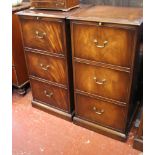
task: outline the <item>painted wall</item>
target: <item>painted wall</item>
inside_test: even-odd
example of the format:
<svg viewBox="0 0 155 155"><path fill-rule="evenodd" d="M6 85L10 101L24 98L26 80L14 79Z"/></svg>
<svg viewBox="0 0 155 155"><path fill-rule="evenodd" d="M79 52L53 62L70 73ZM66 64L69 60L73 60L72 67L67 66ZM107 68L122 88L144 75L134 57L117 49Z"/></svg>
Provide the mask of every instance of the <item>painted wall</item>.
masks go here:
<svg viewBox="0 0 155 155"><path fill-rule="evenodd" d="M87 3L98 4L112 5L121 6L131 6L142 7L143 5L143 0L80 0L81 2L82 3L89 4ZM26 1L30 1L28 0L23 0Z"/></svg>

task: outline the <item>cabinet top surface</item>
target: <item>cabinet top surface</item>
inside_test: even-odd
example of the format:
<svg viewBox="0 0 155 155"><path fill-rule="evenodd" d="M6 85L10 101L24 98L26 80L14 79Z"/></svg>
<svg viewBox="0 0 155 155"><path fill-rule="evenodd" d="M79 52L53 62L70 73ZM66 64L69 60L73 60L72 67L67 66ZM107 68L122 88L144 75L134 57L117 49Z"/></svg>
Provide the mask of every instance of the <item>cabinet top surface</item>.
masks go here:
<svg viewBox="0 0 155 155"><path fill-rule="evenodd" d="M24 10L17 13L16 14L20 16L33 16L46 17L55 18L59 18L64 19L68 17L74 13L81 12L81 11L86 9L86 8L91 6L92 5L87 5L81 4L79 8L75 8L69 11L62 11L48 10L44 10L30 9Z"/></svg>
<svg viewBox="0 0 155 155"><path fill-rule="evenodd" d="M109 23L121 24L132 25L141 25L143 21L143 9L141 8L123 7L109 6L98 5L94 6L73 14L70 17L69 15L69 19L77 20L88 21L102 22Z"/></svg>
<svg viewBox="0 0 155 155"><path fill-rule="evenodd" d="M23 9L28 9L30 6L30 2L23 2L22 4L14 7L12 7L12 12L14 13L18 11L25 10Z"/></svg>

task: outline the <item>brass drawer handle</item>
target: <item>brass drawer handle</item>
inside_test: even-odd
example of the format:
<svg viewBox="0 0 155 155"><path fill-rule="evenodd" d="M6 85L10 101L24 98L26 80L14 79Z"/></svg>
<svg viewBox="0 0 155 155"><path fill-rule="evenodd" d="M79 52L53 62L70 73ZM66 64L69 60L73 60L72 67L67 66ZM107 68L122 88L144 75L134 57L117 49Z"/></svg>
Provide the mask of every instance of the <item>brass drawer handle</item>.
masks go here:
<svg viewBox="0 0 155 155"><path fill-rule="evenodd" d="M47 71L50 67L50 65L44 66L46 65L40 64L41 69Z"/></svg>
<svg viewBox="0 0 155 155"><path fill-rule="evenodd" d="M44 93L46 96L47 97L51 98L53 95L52 91L51 93L49 93L45 90L44 89Z"/></svg>
<svg viewBox="0 0 155 155"><path fill-rule="evenodd" d="M104 111L103 109L99 110L98 111L96 107L93 107L93 111L94 110L96 114L101 115L105 112Z"/></svg>
<svg viewBox="0 0 155 155"><path fill-rule="evenodd" d="M106 79L100 80L102 81L97 81L97 78L96 77L92 78L94 79L96 84L101 85L103 85L106 81Z"/></svg>
<svg viewBox="0 0 155 155"><path fill-rule="evenodd" d="M45 34L47 33L43 32L36 31L35 33L37 38L42 39L47 35Z"/></svg>
<svg viewBox="0 0 155 155"><path fill-rule="evenodd" d="M96 46L96 47L100 48L104 48L108 43L108 41L104 41L103 44L104 45L99 45L97 40L95 38L94 42Z"/></svg>

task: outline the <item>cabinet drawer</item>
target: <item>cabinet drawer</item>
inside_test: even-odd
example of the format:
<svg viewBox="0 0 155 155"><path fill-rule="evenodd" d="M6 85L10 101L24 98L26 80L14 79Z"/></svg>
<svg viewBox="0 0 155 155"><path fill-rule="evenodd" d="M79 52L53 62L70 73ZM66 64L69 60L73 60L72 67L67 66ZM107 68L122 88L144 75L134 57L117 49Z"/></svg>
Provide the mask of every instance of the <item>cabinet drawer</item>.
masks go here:
<svg viewBox="0 0 155 155"><path fill-rule="evenodd" d="M54 57L48 55L38 54L40 53L35 53L27 51L26 50L26 55L28 67L29 73L30 75L39 77L50 81L66 85L67 83L67 72L65 60L66 59Z"/></svg>
<svg viewBox="0 0 155 155"><path fill-rule="evenodd" d="M68 106L69 102L67 92L67 90L56 86L54 86L50 84L36 80L32 79L30 79L32 90L32 92L34 100L40 101L52 106L62 109L66 111L68 111Z"/></svg>
<svg viewBox="0 0 155 155"><path fill-rule="evenodd" d="M64 54L64 40L62 40L66 37L64 35L63 22L59 21L53 21L47 18L35 17L26 17L21 19L22 27L23 34L24 46L27 47L35 49L42 50L48 52L59 54Z"/></svg>
<svg viewBox="0 0 155 155"><path fill-rule="evenodd" d="M110 69L108 68L95 66L82 63L75 62L74 72L75 76L75 89L78 90L84 91L89 93L105 97L110 99L117 100L123 102L127 102L128 95L130 82L130 77L129 73L121 71Z"/></svg>
<svg viewBox="0 0 155 155"><path fill-rule="evenodd" d="M64 0L43 0L41 1L37 0L31 0L31 6L37 8L53 8L54 9L65 8L66 5Z"/></svg>
<svg viewBox="0 0 155 155"><path fill-rule="evenodd" d="M134 43L133 45L135 35L135 31L131 30L121 29L112 27L100 26L95 25L77 24L73 23L72 28L73 49L74 53L74 57L92 60L92 61L96 61L114 65L116 65L129 68L131 67L132 56L134 52Z"/></svg>
<svg viewBox="0 0 155 155"><path fill-rule="evenodd" d="M104 126L108 126L112 128L117 129L121 131L122 131L126 128L125 127L126 107L103 101L89 97L82 95L77 94L76 97L76 102L75 111L76 115L82 118L86 119L95 123L97 123Z"/></svg>
<svg viewBox="0 0 155 155"><path fill-rule="evenodd" d="M16 72L15 67L12 67L12 83L15 85L19 84L18 83Z"/></svg>

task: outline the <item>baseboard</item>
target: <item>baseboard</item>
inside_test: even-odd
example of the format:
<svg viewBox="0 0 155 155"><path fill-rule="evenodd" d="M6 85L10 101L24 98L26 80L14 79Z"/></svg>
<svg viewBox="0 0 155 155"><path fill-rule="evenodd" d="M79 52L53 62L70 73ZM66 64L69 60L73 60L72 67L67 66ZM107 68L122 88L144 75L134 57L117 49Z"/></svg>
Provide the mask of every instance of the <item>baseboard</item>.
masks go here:
<svg viewBox="0 0 155 155"><path fill-rule="evenodd" d="M123 133L107 128L96 124L85 120L81 119L77 117L73 117L73 122L78 125L86 128L96 132L107 136L117 140L125 142L127 139L127 135Z"/></svg>
<svg viewBox="0 0 155 155"><path fill-rule="evenodd" d="M140 151L143 151L143 140L141 139L136 138L134 139L133 148L138 150Z"/></svg>
<svg viewBox="0 0 155 155"><path fill-rule="evenodd" d="M68 113L57 109L44 104L37 101L32 100L32 106L40 110L42 110L48 113L59 117L64 119L68 121L72 121L72 115L74 114L70 114Z"/></svg>

